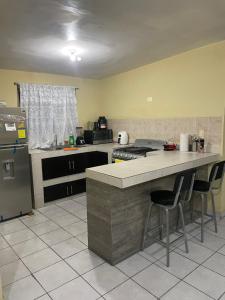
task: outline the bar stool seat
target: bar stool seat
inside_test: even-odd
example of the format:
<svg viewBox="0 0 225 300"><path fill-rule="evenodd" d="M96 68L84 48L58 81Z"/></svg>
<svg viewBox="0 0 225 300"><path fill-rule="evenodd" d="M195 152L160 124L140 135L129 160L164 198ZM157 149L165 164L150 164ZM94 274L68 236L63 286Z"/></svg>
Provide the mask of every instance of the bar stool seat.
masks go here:
<svg viewBox="0 0 225 300"><path fill-rule="evenodd" d="M175 193L173 191L167 190L159 190L151 192L150 197L151 195L151 201L155 203L155 204L168 205L173 205L175 196Z"/></svg>
<svg viewBox="0 0 225 300"><path fill-rule="evenodd" d="M196 191L208 192L210 188L210 183L208 181L200 180L195 180L194 184L194 188L192 188Z"/></svg>

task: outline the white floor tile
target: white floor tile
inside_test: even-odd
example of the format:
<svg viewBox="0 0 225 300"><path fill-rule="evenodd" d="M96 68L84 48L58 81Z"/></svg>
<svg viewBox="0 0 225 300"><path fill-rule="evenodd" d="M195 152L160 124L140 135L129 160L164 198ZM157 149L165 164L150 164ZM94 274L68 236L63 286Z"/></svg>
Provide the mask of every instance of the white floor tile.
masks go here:
<svg viewBox="0 0 225 300"><path fill-rule="evenodd" d="M77 211L84 208L83 207L81 204L74 202L76 201L71 200L67 200L65 201L60 203L57 205L64 209L68 211L69 212L73 211Z"/></svg>
<svg viewBox="0 0 225 300"><path fill-rule="evenodd" d="M135 281L146 289L151 293L157 297L160 297L177 283L180 281L175 277L162 269L155 265L151 265L146 269L134 276L133 278Z"/></svg>
<svg viewBox="0 0 225 300"><path fill-rule="evenodd" d="M56 216L56 217L54 216L50 219L52 220L57 224L63 227L64 226L66 226L76 222L78 222L81 220L75 216L71 214L67 213L67 214L60 217Z"/></svg>
<svg viewBox="0 0 225 300"><path fill-rule="evenodd" d="M26 267L20 260L18 260L16 261L11 263L3 266L0 268L0 272L3 286L7 285L25 277L29 276L30 274L29 270Z"/></svg>
<svg viewBox="0 0 225 300"><path fill-rule="evenodd" d="M149 259L151 261L155 261L155 259L158 259L166 255L166 248L163 246L157 243L155 243L150 246L144 249L145 257ZM171 252L173 248L174 247L171 247ZM142 254L144 253L140 252L141 255L144 255Z"/></svg>
<svg viewBox="0 0 225 300"><path fill-rule="evenodd" d="M34 232L38 235L41 235L55 230L59 229L59 226L51 221L46 221L46 222L32 226L31 229Z"/></svg>
<svg viewBox="0 0 225 300"><path fill-rule="evenodd" d="M82 209L81 209L75 212L73 212L74 215L83 220L87 219L87 210L88 209L84 208Z"/></svg>
<svg viewBox="0 0 225 300"><path fill-rule="evenodd" d="M208 226L207 224L208 232L217 236L221 238L224 238L225 240L225 229L224 225L217 225L218 229L218 233L215 232L215 228L213 223L210 223Z"/></svg>
<svg viewBox="0 0 225 300"><path fill-rule="evenodd" d="M43 241L47 244L51 246L56 244L60 242L70 238L73 237L69 233L62 229L58 229L58 230L53 231L42 235L40 236Z"/></svg>
<svg viewBox="0 0 225 300"><path fill-rule="evenodd" d="M206 262L202 265L222 275L223 276L225 276L225 256L219 253L215 253L214 255L209 258Z"/></svg>
<svg viewBox="0 0 225 300"><path fill-rule="evenodd" d="M110 292L108 294L104 295L104 299L109 300L126 300L124 299L130 300L134 299L135 300L152 300L156 299L154 296L149 293L148 292L133 281L132 280L128 280Z"/></svg>
<svg viewBox="0 0 225 300"><path fill-rule="evenodd" d="M62 261L61 261L57 263L38 272L34 273L35 278L37 279L47 292L48 292L59 287L69 281L78 277L78 274L64 262Z"/></svg>
<svg viewBox="0 0 225 300"><path fill-rule="evenodd" d="M9 245L2 236L1 238L0 236L0 250L4 249L8 247L9 247Z"/></svg>
<svg viewBox="0 0 225 300"><path fill-rule="evenodd" d="M29 240L35 237L36 237L34 233L30 230L28 229L24 229L26 230L19 231L12 233L9 234L4 236L4 237L10 245L14 245L22 242L25 241Z"/></svg>
<svg viewBox="0 0 225 300"><path fill-rule="evenodd" d="M200 290L202 291L211 297L215 299L218 299L225 291L225 277L222 276L212 271L200 266L194 272L187 276L184 280L188 283Z"/></svg>
<svg viewBox="0 0 225 300"><path fill-rule="evenodd" d="M162 258L158 261L154 264L156 264L165 270L177 277L181 279L182 279L187 275L193 271L194 269L198 267L198 264L192 261L185 257L174 252L170 253L170 265L168 268L166 265L166 256Z"/></svg>
<svg viewBox="0 0 225 300"><path fill-rule="evenodd" d="M36 299L37 300L51 300L51 299L47 294L41 297Z"/></svg>
<svg viewBox="0 0 225 300"><path fill-rule="evenodd" d="M136 254L128 258L120 263L119 263L115 266L118 268L124 273L128 276L131 277L145 268L151 264L151 262L142 256L138 254Z"/></svg>
<svg viewBox="0 0 225 300"><path fill-rule="evenodd" d="M35 237L35 238L19 244L17 244L13 246L12 247L19 257L24 257L31 254L41 250L48 247L47 246L44 242L43 242L37 237Z"/></svg>
<svg viewBox="0 0 225 300"><path fill-rule="evenodd" d="M52 246L52 249L60 256L64 259L83 250L87 248L88 247L75 238L72 238Z"/></svg>
<svg viewBox="0 0 225 300"><path fill-rule="evenodd" d="M219 299L220 300L225 300L225 294Z"/></svg>
<svg viewBox="0 0 225 300"><path fill-rule="evenodd" d="M39 209L39 211L45 215L46 216L50 218L53 216L57 216L59 217L64 215L68 212L61 208L55 205L50 205Z"/></svg>
<svg viewBox="0 0 225 300"><path fill-rule="evenodd" d="M22 219L22 221L25 225L29 227L45 222L48 220L45 216L39 213L38 214L32 215Z"/></svg>
<svg viewBox="0 0 225 300"><path fill-rule="evenodd" d="M76 235L76 238L82 242L86 245L88 246L88 233L87 232L83 232L83 233Z"/></svg>
<svg viewBox="0 0 225 300"><path fill-rule="evenodd" d="M220 238L215 235L210 233L208 231L204 233L204 243L201 243L201 234L197 235L197 236L192 238L192 241L210 249L216 251L224 245L225 245L225 239Z"/></svg>
<svg viewBox="0 0 225 300"><path fill-rule="evenodd" d="M16 220L9 221L1 223L0 226L0 232L1 234L6 235L14 232L23 230L27 228L20 220L16 219Z"/></svg>
<svg viewBox="0 0 225 300"><path fill-rule="evenodd" d="M19 259L19 258L15 253L9 246L8 248L7 248L0 250L0 267L6 264L8 264Z"/></svg>
<svg viewBox="0 0 225 300"><path fill-rule="evenodd" d="M72 201L75 201L80 204L86 207L87 205L87 199L86 195L82 196L72 199L74 200Z"/></svg>
<svg viewBox="0 0 225 300"><path fill-rule="evenodd" d="M87 249L87 250L82 251L66 259L66 261L77 273L82 274L83 274L89 271L103 263L105 261L91 251Z"/></svg>
<svg viewBox="0 0 225 300"><path fill-rule="evenodd" d="M225 255L225 246L222 247L222 248L218 250L218 252L224 255Z"/></svg>
<svg viewBox="0 0 225 300"><path fill-rule="evenodd" d="M184 282L180 282L160 299L163 300L208 300L212 299L212 298L202 293L193 287Z"/></svg>
<svg viewBox="0 0 225 300"><path fill-rule="evenodd" d="M188 244L189 249L189 253L186 253L184 245L181 246L175 249L174 251L196 262L197 263L201 263L207 259L207 258L213 254L213 251L198 244L194 243L191 241L189 241Z"/></svg>
<svg viewBox="0 0 225 300"><path fill-rule="evenodd" d="M29 276L25 278L20 280L19 280L14 283L7 286L3 289L4 300L31 300L35 299L40 296L44 295L46 293L38 283L32 276Z"/></svg>
<svg viewBox="0 0 225 300"><path fill-rule="evenodd" d="M82 221L75 223L64 227L65 229L66 230L74 236L75 236L82 233L87 232L87 223L86 223Z"/></svg>
<svg viewBox="0 0 225 300"><path fill-rule="evenodd" d="M99 293L103 295L104 294L111 290L115 287L123 282L129 278L126 276L117 269L109 264L105 263L105 264L101 265L85 274L83 276L88 282L91 286L95 288Z"/></svg>
<svg viewBox="0 0 225 300"><path fill-rule="evenodd" d="M36 272L53 264L54 264L62 259L57 255L49 248L47 248L40 251L34 253L23 258L22 259L22 260L24 263L32 273L35 272Z"/></svg>
<svg viewBox="0 0 225 300"><path fill-rule="evenodd" d="M63 300L61 299L68 300L76 299L83 300L94 300L99 298L100 296L91 286L80 277L71 281L59 288L51 292L50 293L51 298L54 300Z"/></svg>

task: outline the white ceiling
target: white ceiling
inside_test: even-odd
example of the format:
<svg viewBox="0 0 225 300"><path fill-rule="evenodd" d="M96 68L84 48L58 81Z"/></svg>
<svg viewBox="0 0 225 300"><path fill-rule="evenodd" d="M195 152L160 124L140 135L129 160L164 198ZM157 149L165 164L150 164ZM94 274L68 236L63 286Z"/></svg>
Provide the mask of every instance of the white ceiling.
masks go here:
<svg viewBox="0 0 225 300"><path fill-rule="evenodd" d="M15 69L62 74L92 78L100 78L128 70L194 48L225 39L225 0L76 0L0 0L0 68ZM71 47L77 47L81 50L82 62L72 63L62 51Z"/></svg>

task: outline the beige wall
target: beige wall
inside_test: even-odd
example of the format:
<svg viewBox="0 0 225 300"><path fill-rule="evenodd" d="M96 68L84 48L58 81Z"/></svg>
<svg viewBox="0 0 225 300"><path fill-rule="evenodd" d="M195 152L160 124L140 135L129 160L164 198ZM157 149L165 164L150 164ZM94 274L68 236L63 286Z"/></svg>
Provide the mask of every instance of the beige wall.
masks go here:
<svg viewBox="0 0 225 300"><path fill-rule="evenodd" d="M218 116L223 114L225 103L225 42L213 44L206 47L200 48L151 64L114 76L102 80L102 100L103 110L106 116L110 118L136 118L159 117ZM153 101L149 102L145 101L147 97L153 97Z"/></svg>
<svg viewBox="0 0 225 300"><path fill-rule="evenodd" d="M6 101L9 106L17 106L17 95L16 86L14 86L14 82L22 82L39 83L61 85L69 85L79 87L79 90L77 91L78 107L78 113L80 124L85 125L89 121L93 121L99 116L100 98L100 86L100 81L96 80L83 79L66 76L56 75L51 74L37 73L9 70L0 70L0 101Z"/></svg>

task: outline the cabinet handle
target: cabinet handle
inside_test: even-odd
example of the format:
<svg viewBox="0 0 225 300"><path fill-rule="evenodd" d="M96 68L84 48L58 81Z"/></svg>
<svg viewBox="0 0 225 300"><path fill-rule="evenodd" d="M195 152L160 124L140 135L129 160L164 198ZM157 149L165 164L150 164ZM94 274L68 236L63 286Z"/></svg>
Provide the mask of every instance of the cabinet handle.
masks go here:
<svg viewBox="0 0 225 300"><path fill-rule="evenodd" d="M69 169L71 169L71 161L67 162L69 163Z"/></svg>
<svg viewBox="0 0 225 300"><path fill-rule="evenodd" d="M71 184L70 188L71 192L71 196L73 193L73 186Z"/></svg>
<svg viewBox="0 0 225 300"><path fill-rule="evenodd" d="M66 187L67 191L67 197L69 194L69 187L68 186Z"/></svg>
<svg viewBox="0 0 225 300"><path fill-rule="evenodd" d="M75 169L75 165L74 161L72 161L73 167L73 171Z"/></svg>

